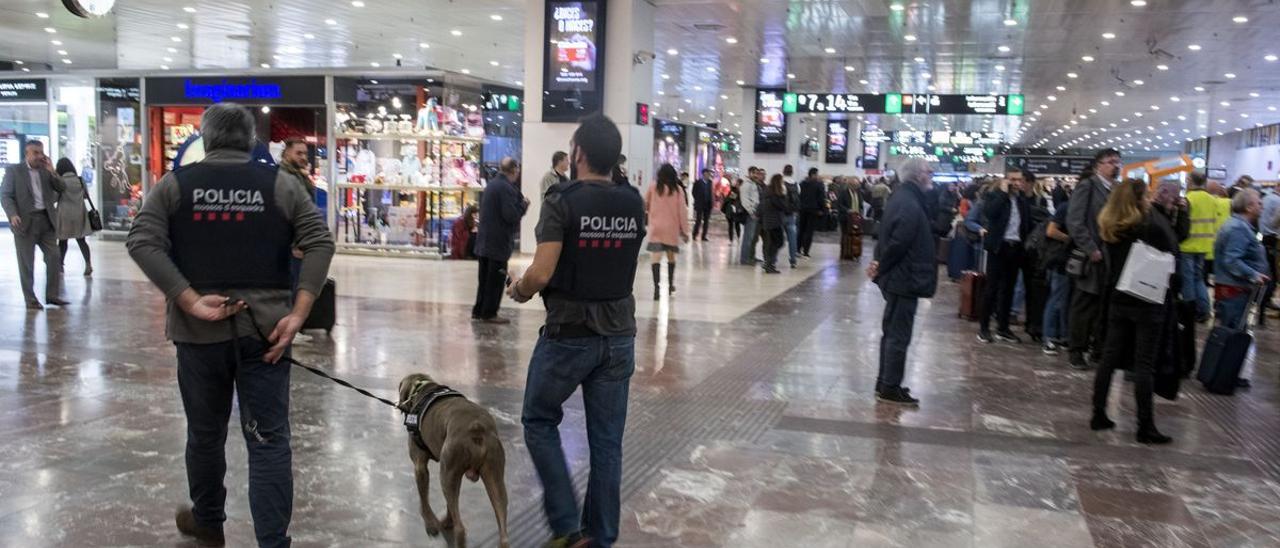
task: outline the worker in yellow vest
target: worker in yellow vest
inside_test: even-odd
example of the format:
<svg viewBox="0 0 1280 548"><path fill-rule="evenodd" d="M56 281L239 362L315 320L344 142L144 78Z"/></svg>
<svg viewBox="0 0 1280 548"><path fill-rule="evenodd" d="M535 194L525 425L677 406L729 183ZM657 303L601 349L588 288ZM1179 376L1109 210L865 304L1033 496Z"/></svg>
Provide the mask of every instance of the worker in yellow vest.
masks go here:
<svg viewBox="0 0 1280 548"><path fill-rule="evenodd" d="M1189 237L1180 244L1182 266L1181 273L1183 280L1181 287L1183 301L1195 302L1197 321L1208 321L1210 312L1209 300L1205 278L1207 270L1205 261L1211 261L1213 256L1213 247L1218 229L1225 220L1220 211L1219 199L1206 191L1206 177L1199 173L1192 173L1188 179L1188 190L1186 196L1191 224ZM1230 204L1228 199L1226 217L1229 217L1229 208Z"/></svg>

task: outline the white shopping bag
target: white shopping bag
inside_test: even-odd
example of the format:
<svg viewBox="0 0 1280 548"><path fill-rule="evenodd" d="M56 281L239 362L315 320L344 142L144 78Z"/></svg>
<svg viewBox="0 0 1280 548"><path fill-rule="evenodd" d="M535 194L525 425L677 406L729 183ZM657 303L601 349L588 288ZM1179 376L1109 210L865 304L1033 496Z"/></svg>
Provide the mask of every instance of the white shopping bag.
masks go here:
<svg viewBox="0 0 1280 548"><path fill-rule="evenodd" d="M1134 297L1155 304L1163 304L1169 286L1170 276L1175 272L1174 255L1162 252L1140 241L1134 241L1116 286L1117 290Z"/></svg>

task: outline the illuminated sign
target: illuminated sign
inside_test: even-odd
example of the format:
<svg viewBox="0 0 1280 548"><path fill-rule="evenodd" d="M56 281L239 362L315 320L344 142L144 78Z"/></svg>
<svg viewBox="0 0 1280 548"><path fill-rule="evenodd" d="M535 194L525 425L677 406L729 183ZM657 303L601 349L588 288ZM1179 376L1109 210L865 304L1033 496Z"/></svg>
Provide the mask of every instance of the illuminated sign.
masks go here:
<svg viewBox="0 0 1280 548"><path fill-rule="evenodd" d="M200 84L187 79L184 84L184 97L188 99L206 99L215 103L225 100L241 101L269 99L280 99L282 95L280 85L272 83L260 83L255 79L250 79L247 83L237 84L224 79L220 83L210 84Z"/></svg>
<svg viewBox="0 0 1280 548"><path fill-rule="evenodd" d="M544 45L544 82L546 93L543 102L543 121L575 121L588 114L601 110L603 103L603 92L605 5L604 0L561 1L551 0L546 3Z"/></svg>
<svg viewBox="0 0 1280 548"><path fill-rule="evenodd" d="M649 105L644 103L636 103L636 124L642 126L648 126L650 121L650 114Z"/></svg>
<svg viewBox="0 0 1280 548"><path fill-rule="evenodd" d="M150 105L204 105L227 101L253 106L271 105L292 106L321 106L326 104L324 76L236 77L192 77L145 77L146 100Z"/></svg>
<svg viewBox="0 0 1280 548"><path fill-rule="evenodd" d="M837 164L843 164L847 163L848 150L849 124L848 120L829 120L827 123L827 128L825 154L826 163Z"/></svg>
<svg viewBox="0 0 1280 548"><path fill-rule="evenodd" d="M885 97L877 94L840 94L788 93L784 96L784 113L824 113L828 112L849 113L874 113L883 112Z"/></svg>
<svg viewBox="0 0 1280 548"><path fill-rule="evenodd" d="M893 114L1022 115L1024 111L1024 99L1022 95L958 94L906 94L894 92L882 94L820 93L785 93L783 107L785 113L874 113Z"/></svg>
<svg viewBox="0 0 1280 548"><path fill-rule="evenodd" d="M1037 175L1078 175L1091 166L1094 159L1090 156L1019 156L1011 155L1005 157L1006 170L1026 170Z"/></svg>
<svg viewBox="0 0 1280 548"><path fill-rule="evenodd" d="M780 90L763 90L757 90L756 105L756 125L754 135L754 152L761 153L785 153L787 140L786 123L786 115L784 111L784 92Z"/></svg>
<svg viewBox="0 0 1280 548"><path fill-rule="evenodd" d="M47 100L46 82L42 79L32 79L28 80L0 80L0 101L12 102L25 101L36 101L43 102Z"/></svg>

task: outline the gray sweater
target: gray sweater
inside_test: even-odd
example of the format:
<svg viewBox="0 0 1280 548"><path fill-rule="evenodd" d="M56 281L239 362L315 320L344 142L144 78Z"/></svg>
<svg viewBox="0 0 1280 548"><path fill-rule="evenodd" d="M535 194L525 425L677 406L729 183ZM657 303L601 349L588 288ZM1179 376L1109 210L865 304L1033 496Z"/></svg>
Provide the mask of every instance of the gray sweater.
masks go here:
<svg viewBox="0 0 1280 548"><path fill-rule="evenodd" d="M130 255L146 275L163 293L167 301L166 337L177 343L206 344L225 342L231 339L231 332L226 322L206 322L189 316L175 305L174 299L191 285L170 258L169 218L180 206L180 194L175 176L170 172L151 190L135 220L128 237L127 245ZM324 285L335 249L332 236L308 194L293 177L281 170L276 180L275 199L285 218L292 223L295 235L294 247L304 252L298 289L319 295ZM286 289L229 289L210 292L245 301L251 306L264 334L270 334L277 322L291 311L291 292ZM209 164L244 164L251 159L247 152L228 150L214 150L202 161ZM236 331L241 336L250 336L256 333L246 314L241 312L236 319Z"/></svg>

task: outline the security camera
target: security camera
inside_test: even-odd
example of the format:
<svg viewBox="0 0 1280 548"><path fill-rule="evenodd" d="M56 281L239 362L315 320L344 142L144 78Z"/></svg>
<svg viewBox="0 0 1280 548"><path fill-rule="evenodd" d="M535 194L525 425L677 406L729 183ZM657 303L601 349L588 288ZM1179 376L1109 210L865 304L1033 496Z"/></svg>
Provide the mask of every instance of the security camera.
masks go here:
<svg viewBox="0 0 1280 548"><path fill-rule="evenodd" d="M643 65L656 59L656 53L650 51L640 50L633 55L633 64L639 65Z"/></svg>

